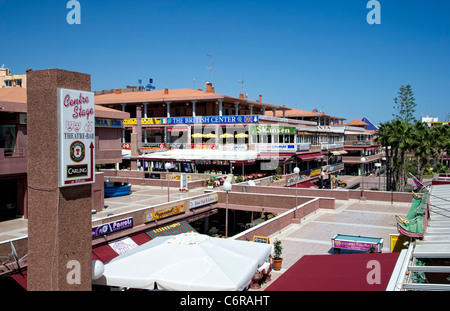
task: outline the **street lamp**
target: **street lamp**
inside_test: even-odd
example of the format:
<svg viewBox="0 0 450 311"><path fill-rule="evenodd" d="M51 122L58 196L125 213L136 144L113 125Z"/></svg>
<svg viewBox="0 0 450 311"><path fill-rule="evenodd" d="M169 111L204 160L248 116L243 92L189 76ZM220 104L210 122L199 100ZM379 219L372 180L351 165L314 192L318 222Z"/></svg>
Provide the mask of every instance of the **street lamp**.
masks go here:
<svg viewBox="0 0 450 311"><path fill-rule="evenodd" d="M170 192L169 188L170 190L169 181L169 169L171 168L171 164L167 162L166 164L165 162L166 175L167 181L168 197L168 202L170 202Z"/></svg>
<svg viewBox="0 0 450 311"><path fill-rule="evenodd" d="M231 191L232 187L231 183L227 181L223 183L223 190L226 191L226 212L225 229L225 236L227 239L228 235L228 192Z"/></svg>
<svg viewBox="0 0 450 311"><path fill-rule="evenodd" d="M361 157L362 168L361 173L361 188L362 192L361 196L363 199L364 195L363 183L364 171L364 163L366 162L366 158L365 157Z"/></svg>
<svg viewBox="0 0 450 311"><path fill-rule="evenodd" d="M296 175L296 180L295 184L296 192L296 205L294 211L294 219L297 219L297 213L298 201L297 190L298 192L297 188L298 190L297 183L298 179L300 170L298 167L295 167L293 171Z"/></svg>

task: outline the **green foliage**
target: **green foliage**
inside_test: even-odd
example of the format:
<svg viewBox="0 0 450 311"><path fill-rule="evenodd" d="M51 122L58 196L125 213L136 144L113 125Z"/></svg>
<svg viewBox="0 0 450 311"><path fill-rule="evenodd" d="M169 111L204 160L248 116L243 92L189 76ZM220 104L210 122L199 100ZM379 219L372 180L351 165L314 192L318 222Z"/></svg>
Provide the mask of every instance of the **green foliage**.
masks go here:
<svg viewBox="0 0 450 311"><path fill-rule="evenodd" d="M209 236L216 237L219 231L219 229L215 227L211 227L207 233Z"/></svg>
<svg viewBox="0 0 450 311"><path fill-rule="evenodd" d="M216 179L217 178L212 176L209 178L208 185L209 186L214 186L214 182Z"/></svg>
<svg viewBox="0 0 450 311"><path fill-rule="evenodd" d="M280 240L276 239L273 244L274 248L274 259L277 260L281 259L281 256L283 248Z"/></svg>
<svg viewBox="0 0 450 311"><path fill-rule="evenodd" d="M409 84L405 86L403 85L399 88L398 97L394 98L395 105L393 108L398 112L393 114L394 118L397 120L403 121L407 123L411 123L416 120L414 116L415 109L416 105L415 101L414 94L410 85Z"/></svg>

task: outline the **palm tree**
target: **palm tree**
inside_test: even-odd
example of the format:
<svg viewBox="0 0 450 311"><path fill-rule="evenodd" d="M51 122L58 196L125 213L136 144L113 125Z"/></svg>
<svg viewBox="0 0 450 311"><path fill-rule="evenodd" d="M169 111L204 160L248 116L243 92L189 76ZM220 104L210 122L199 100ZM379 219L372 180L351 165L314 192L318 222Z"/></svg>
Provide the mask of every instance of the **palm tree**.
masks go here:
<svg viewBox="0 0 450 311"><path fill-rule="evenodd" d="M424 123L417 120L414 126L413 137L412 150L417 160L417 176L420 181L423 176L426 166L428 162L428 158L433 155L434 151L431 128Z"/></svg>
<svg viewBox="0 0 450 311"><path fill-rule="evenodd" d="M393 149L392 147L393 143L392 136L393 138L392 122L386 122L380 124L375 141L379 144L385 149L386 161L386 190L391 190L393 186L393 182L392 179L394 175L393 172Z"/></svg>
<svg viewBox="0 0 450 311"><path fill-rule="evenodd" d="M394 120L393 125L393 130L394 132L393 139L396 139L397 161L393 163L396 165L396 187L395 187L397 191L404 191L407 179L407 176L405 168L405 157L408 151L411 150L413 143L412 135L413 131L413 127L411 124L404 121Z"/></svg>

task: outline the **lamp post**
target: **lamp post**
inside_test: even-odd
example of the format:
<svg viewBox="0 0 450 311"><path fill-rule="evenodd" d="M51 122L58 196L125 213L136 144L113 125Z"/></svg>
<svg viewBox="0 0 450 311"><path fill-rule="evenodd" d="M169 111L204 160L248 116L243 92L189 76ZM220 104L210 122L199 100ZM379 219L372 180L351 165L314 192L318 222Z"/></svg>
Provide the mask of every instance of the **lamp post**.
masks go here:
<svg viewBox="0 0 450 311"><path fill-rule="evenodd" d="M225 228L225 237L228 238L228 192L231 191L232 186L230 182L226 181L223 185L223 190L226 191L226 211Z"/></svg>
<svg viewBox="0 0 450 311"><path fill-rule="evenodd" d="M166 175L167 181L168 197L168 202L170 202L170 194L169 177L169 170L171 166L169 162L165 163Z"/></svg>
<svg viewBox="0 0 450 311"><path fill-rule="evenodd" d="M366 162L366 158L365 157L361 157L362 168L361 173L361 189L362 191L361 198L365 197L364 196L363 182L364 172L364 163Z"/></svg>
<svg viewBox="0 0 450 311"><path fill-rule="evenodd" d="M295 167L294 170L293 170L296 175L296 180L295 184L296 192L296 205L294 211L294 219L297 219L297 213L298 201L297 188L298 190L297 183L298 179L300 170L298 167Z"/></svg>

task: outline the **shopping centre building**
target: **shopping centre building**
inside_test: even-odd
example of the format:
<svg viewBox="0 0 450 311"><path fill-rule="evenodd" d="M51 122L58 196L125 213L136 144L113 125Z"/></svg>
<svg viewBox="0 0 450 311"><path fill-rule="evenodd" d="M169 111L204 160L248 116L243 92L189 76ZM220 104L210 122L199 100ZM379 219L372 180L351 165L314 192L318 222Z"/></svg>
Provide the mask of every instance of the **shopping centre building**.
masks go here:
<svg viewBox="0 0 450 311"><path fill-rule="evenodd" d="M248 100L243 96L235 97L217 94L209 83L206 91L189 89L152 91L145 92L132 89L118 89L111 92L96 92L95 103L95 162L99 168L91 193L92 209L96 211L92 216L92 258L106 263L128 247L134 247L161 235L194 230L205 233L213 227L228 228L222 221L230 208L230 234L248 229L246 225L255 223L255 218L261 214L263 221L272 220L241 237L248 240L254 235L268 235L292 223L298 224L303 218L319 209L335 210L335 200L353 200L364 199L388 202L409 202L411 194L381 195L373 192L322 190L308 188L324 186L345 167L345 159L348 155L361 158L369 156L367 146L373 145L373 134L362 124L345 124L343 118L335 117L316 111L311 112L263 103L261 95L257 101ZM0 89L0 124L2 128L2 149L0 161L3 187L11 195L3 209L5 218L27 217L27 135L27 93L25 88ZM135 202L126 197L120 206L104 208L104 182L131 182L136 185L157 185L157 196L167 190L167 200L149 205L125 207ZM206 176L229 178L229 173L249 183L234 184L231 193L203 187ZM181 173L187 173L191 190L181 198L177 190ZM12 239L20 255L27 254L27 237ZM378 158L356 164L367 170ZM1 244L2 255L10 251L8 242ZM350 151L349 140L364 147ZM297 166L300 172L293 174ZM174 200L173 188L177 194Z"/></svg>
<svg viewBox="0 0 450 311"><path fill-rule="evenodd" d="M330 116L316 110L312 112L264 103L261 96L256 100L249 100L242 94L236 97L216 93L214 87L209 83L204 91L200 89L167 89L156 91L142 91L132 87L96 92L96 104L130 113L131 118L124 121L122 140L123 162L119 168L147 172L148 178L159 178L159 174L154 173L165 171L164 163L171 163L171 172L184 173L211 173L220 175L232 172L244 180L253 178L255 173L261 176L272 175L278 166L282 175L291 174L296 166L300 169L300 182L330 180L329 175L333 176L344 170L344 164L348 164L347 174L361 174L359 169L363 168L365 173L375 170L374 163L381 162L381 155L374 141L374 131L367 131L364 126L343 123L344 118ZM362 156L367 158L365 163L361 161Z"/></svg>

